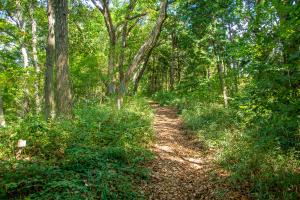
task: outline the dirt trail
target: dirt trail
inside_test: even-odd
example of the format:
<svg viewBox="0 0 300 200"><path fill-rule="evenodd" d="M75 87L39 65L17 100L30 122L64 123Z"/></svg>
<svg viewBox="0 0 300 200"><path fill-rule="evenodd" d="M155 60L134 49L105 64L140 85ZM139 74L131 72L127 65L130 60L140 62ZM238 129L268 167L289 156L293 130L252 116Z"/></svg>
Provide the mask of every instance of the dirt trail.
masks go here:
<svg viewBox="0 0 300 200"><path fill-rule="evenodd" d="M174 200L213 199L246 199L238 194L226 191L226 189L216 190L216 187L227 187L220 181L226 177L226 173L222 174L222 171L218 170L211 157L211 153L201 150L192 138L188 138L188 134L184 131L182 121L177 115L176 110L158 105L153 103L152 106L156 112L154 124L156 135L155 143L151 145L151 149L155 154L156 158L151 162L149 167L152 171L151 180L143 185L143 189L150 200Z"/></svg>

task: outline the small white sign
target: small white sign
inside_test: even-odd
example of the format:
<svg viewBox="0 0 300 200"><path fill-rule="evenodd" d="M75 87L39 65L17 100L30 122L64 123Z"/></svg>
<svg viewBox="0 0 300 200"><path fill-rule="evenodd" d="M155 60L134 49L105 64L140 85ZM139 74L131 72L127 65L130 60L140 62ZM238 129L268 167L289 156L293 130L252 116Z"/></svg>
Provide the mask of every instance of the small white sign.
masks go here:
<svg viewBox="0 0 300 200"><path fill-rule="evenodd" d="M26 140L24 140L20 139L19 141L18 139L18 144L16 145L20 148L22 148L26 147Z"/></svg>

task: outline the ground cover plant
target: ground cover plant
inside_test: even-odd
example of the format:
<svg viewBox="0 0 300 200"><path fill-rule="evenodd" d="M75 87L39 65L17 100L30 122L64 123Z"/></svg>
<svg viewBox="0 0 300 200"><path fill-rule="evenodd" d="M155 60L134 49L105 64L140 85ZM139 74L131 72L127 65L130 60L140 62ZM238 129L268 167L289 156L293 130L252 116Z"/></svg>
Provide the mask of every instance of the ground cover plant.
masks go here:
<svg viewBox="0 0 300 200"><path fill-rule="evenodd" d="M139 199L143 197L136 188L139 181L147 178L149 170L143 167L143 163L151 158L151 153L145 148L152 136L152 112L143 100L129 102L126 109L120 111L113 109L108 105L89 104L81 103L74 110L75 115L73 120L55 120L48 123L42 119L34 116L30 116L16 123L9 124L5 129L1 129L1 198L6 199L122 199ZM27 146L17 160L15 156L17 150L16 143L21 138L27 141Z"/></svg>

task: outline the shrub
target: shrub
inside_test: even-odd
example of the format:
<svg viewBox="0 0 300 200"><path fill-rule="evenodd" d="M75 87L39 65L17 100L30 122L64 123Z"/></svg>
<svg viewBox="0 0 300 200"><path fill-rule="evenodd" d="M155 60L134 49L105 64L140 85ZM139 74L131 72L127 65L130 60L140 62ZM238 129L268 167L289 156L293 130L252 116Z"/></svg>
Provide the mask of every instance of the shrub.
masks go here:
<svg viewBox="0 0 300 200"><path fill-rule="evenodd" d="M250 186L251 196L257 199L300 199L300 175L299 171L300 167L299 126L299 120L293 115L288 115L283 112L276 112L264 109L257 109L260 107L247 105L247 102L242 105L238 101L232 102L232 106L224 109L223 105L196 101L186 97L181 101L176 101L181 103L183 120L186 127L196 134L201 143L207 148L212 148L216 150L216 158L219 164L229 171L231 175L229 179L233 187ZM160 99L168 99L168 102L174 102L168 94L167 97L160 97ZM158 95L163 96L163 94Z"/></svg>
<svg viewBox="0 0 300 200"><path fill-rule="evenodd" d="M120 111L113 109L108 105L84 104L78 103L73 120L61 119L47 123L40 118L35 116L29 117L18 123L12 124L7 128L1 130L1 138L0 187L0 198L5 199L119 199L139 199L143 196L137 191L136 186L140 179L147 178L148 170L142 166L144 162L152 158L152 154L144 147L151 139L152 131L151 127L152 119L151 109L147 107L145 102L140 100L133 100L134 102L129 103ZM17 160L14 155L16 150L15 145L20 138L27 140L28 144L24 150L21 159Z"/></svg>

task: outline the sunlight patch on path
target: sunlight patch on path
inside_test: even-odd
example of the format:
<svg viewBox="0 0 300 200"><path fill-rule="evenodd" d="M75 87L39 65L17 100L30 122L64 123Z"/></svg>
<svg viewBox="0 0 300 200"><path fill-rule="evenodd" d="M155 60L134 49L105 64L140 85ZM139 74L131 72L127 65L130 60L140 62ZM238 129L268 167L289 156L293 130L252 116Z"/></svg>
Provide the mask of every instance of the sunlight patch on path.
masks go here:
<svg viewBox="0 0 300 200"><path fill-rule="evenodd" d="M177 117L176 111L169 108L163 108L154 104L153 106L156 111L156 115L154 123L154 127L156 131L156 143L152 145L151 149L155 153L156 158L150 166L153 171L150 182L145 184L144 188L150 199L201 199L202 197L209 197L208 192L203 185L203 183L207 178L206 174L209 167L204 168L203 165L207 166L203 156L200 151L196 151L190 148L190 145L187 140L183 137L182 133L183 131L181 118Z"/></svg>
<svg viewBox="0 0 300 200"><path fill-rule="evenodd" d="M152 104L152 106L156 112L154 123L155 133L155 143L151 146L151 150L155 153L156 158L151 162L149 167L152 171L151 180L143 184L142 188L149 200L182 200L205 199L240 199L240 195L231 195L221 196L215 193L216 184L210 180L214 178L210 173L215 171L216 167L210 154L206 154L198 148L195 148L192 140L186 139L182 121L177 115L176 110L165 107L161 107L156 104ZM226 172L224 174L223 178L226 178Z"/></svg>

